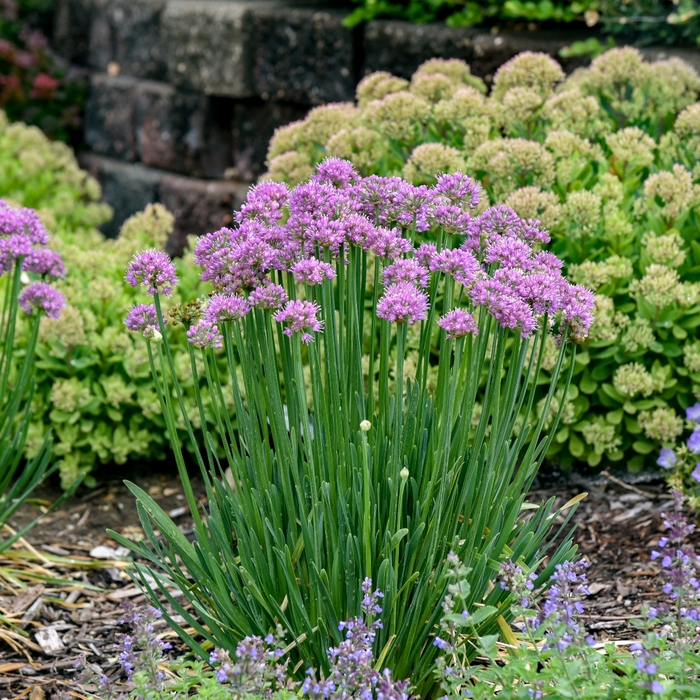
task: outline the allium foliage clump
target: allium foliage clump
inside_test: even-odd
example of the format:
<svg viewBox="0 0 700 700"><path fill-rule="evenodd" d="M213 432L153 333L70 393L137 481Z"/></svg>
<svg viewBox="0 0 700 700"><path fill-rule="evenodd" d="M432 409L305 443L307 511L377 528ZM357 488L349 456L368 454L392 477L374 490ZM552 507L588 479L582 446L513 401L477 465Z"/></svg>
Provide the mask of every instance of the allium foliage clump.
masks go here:
<svg viewBox="0 0 700 700"><path fill-rule="evenodd" d="M597 315L572 371L578 395L570 401L575 418L559 429L547 456L566 467L581 462L593 467L614 461L633 470L654 464L653 454L674 442L672 426L700 396L700 366L694 335L700 321L700 250L697 246L700 200L700 75L678 58L646 63L637 49L627 47L608 51L567 77L551 56L525 51L498 68L490 94L471 76L465 63L461 72L434 62L419 69L410 83L386 74L369 75L361 84L351 126L344 122L325 142L302 122L282 128L271 140L267 178L296 185L278 166L278 159L294 156L309 167L331 155L350 159L362 175L402 176L416 184L431 185L441 172L451 172L460 158L466 163L458 168L479 182L486 194L479 206L506 205L524 219L538 220L552 237L547 249L558 255L572 279L593 289ZM638 365L646 372L644 387L631 393L619 390L620 382ZM362 144L371 144L371 154L349 135L362 130ZM426 229L415 229L426 243L434 241ZM298 135L293 144L283 136L292 131ZM404 108L410 103L422 108L411 113ZM435 81L431 93L427 80Z"/></svg>
<svg viewBox="0 0 700 700"><path fill-rule="evenodd" d="M152 563L137 566L137 580L174 581L195 604L198 616L180 610L189 624L230 654L244 636L266 636L279 623L297 641L293 654L330 677L326 648L343 649L337 622L361 614L363 580L371 577L384 594L385 617L368 643L398 680L409 677L426 693L432 685L433 648L429 642L446 586L445 557L451 548L473 572L473 600L499 602L504 591L489 590L490 562L513 550L530 562L538 562L548 537L552 503L543 505L525 520L519 519L522 501L553 436L543 428L556 388L565 394L567 382L560 369L592 323L593 293L564 279L557 257L540 250L549 235L536 221L523 220L507 207L480 209L478 185L461 173L441 176L434 186L413 185L397 177L360 176L349 162L331 158L320 164L310 180L292 189L264 182L252 190L233 227L202 236L194 256L215 292L186 323L192 346L192 374L204 376L217 408L216 428L199 436L184 402L158 287L150 286L160 336L143 333L168 432L183 419L205 481L209 504L203 516L196 502L178 441L172 443L195 524L196 542L189 543L147 494L132 484L148 533L156 526L171 542L170 555L153 539L154 549L126 541ZM551 388L542 417L523 426L518 418L532 409L545 346L554 348ZM571 544L567 538L552 554L552 566L568 557ZM129 322L139 329L151 311L132 311ZM154 279L171 269L164 258L149 270ZM224 383L216 368L222 358L229 369ZM218 477L223 466L230 468L232 484ZM143 267L137 255L126 277ZM197 640L184 636L197 652L205 654ZM224 447L221 462L214 447L216 440ZM419 233L436 243L418 245ZM436 374L429 358L440 359ZM317 277L298 270L321 270ZM553 430L563 405L550 422Z"/></svg>

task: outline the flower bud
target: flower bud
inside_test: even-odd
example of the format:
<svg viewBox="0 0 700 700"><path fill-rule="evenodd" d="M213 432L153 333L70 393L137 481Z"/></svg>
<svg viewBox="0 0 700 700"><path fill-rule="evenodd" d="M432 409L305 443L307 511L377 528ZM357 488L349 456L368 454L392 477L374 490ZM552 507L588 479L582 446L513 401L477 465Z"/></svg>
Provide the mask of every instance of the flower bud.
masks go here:
<svg viewBox="0 0 700 700"><path fill-rule="evenodd" d="M364 432L368 432L371 428L371 422L365 419L366 420L361 421L360 426L360 430Z"/></svg>
<svg viewBox="0 0 700 700"><path fill-rule="evenodd" d="M402 480L402 481L406 481L408 479L409 475L409 471L405 466L400 472L399 474Z"/></svg>
<svg viewBox="0 0 700 700"><path fill-rule="evenodd" d="M145 328L143 332L144 337L148 340L155 342L162 342L162 335L158 329L151 325Z"/></svg>

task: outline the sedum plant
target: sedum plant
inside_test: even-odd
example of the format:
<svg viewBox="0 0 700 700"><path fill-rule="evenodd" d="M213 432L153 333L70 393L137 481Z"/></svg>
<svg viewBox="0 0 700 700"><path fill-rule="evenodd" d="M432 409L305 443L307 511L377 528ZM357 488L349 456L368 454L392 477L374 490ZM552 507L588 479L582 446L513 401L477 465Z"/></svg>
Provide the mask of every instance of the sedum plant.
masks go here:
<svg viewBox="0 0 700 700"><path fill-rule="evenodd" d="M35 387L35 357L40 323L43 317L58 318L64 305L63 295L48 282L64 275L65 269L60 256L48 247L49 235L34 210L23 208L13 208L0 199L0 526L4 526L34 490L56 468L51 465L51 435L46 430L34 457L25 463L23 454L33 403ZM0 552L8 548L33 526L35 521L6 537L0 538ZM21 349L17 344L20 310L28 319L27 343Z"/></svg>
<svg viewBox="0 0 700 700"><path fill-rule="evenodd" d="M496 73L490 93L461 61L434 59L421 66L409 82L381 72L366 77L357 88L357 105L339 104L316 108L304 120L278 129L270 144L268 179L293 183L308 176L313 164L330 155L350 159L362 175L402 176L417 184L432 184L437 174L462 169L480 182L487 195L482 201L508 206L522 218L538 220L552 234L550 249L563 260L572 279L596 291L596 321L576 358L571 389L563 411L561 424L548 455L562 464L584 463L593 467L613 461L634 469L652 465L658 448L670 448L682 432L682 413L700 397L700 342L694 338L700 322L700 246L697 235L700 194L700 102L700 76L677 58L646 64L637 49L612 49L566 78L560 66L548 55L525 52L502 66ZM543 357L542 389L535 406L540 413L557 352L550 341Z"/></svg>
<svg viewBox="0 0 700 700"><path fill-rule="evenodd" d="M400 178L359 177L348 161L329 158L305 184L290 191L284 184L264 183L252 190L237 217L239 226L203 236L194 257L216 292L186 319L193 374L204 375L216 408L216 430L197 432L186 405L163 305L178 283L175 266L164 253L152 249L135 255L125 279L153 296L153 304L139 304L128 313L126 326L143 335L169 435L182 416L204 480L209 503L202 512L195 498L178 441L172 444L195 527L191 543L150 497L132 483L147 540L139 544L111 534L147 560L136 564L134 575L157 607L166 600L186 622L179 622L163 608L167 620L199 655L206 659L204 646L184 629L191 625L203 639L233 654L240 639L252 635L264 637L280 625L291 640L292 664L330 672L326 649L343 641L338 624L361 613L363 579L370 577L383 592L385 616L372 646L378 660L398 680L409 678L426 696L434 686L435 630L446 585L446 557L451 548L470 571L471 601L500 607L499 615L508 616L504 592L490 584L502 559L514 557L534 567L547 558L546 573L575 552L565 525L554 527L553 500L528 511L523 499L551 442L563 404L548 431L543 427L558 388L565 394L571 371L563 377L562 364L585 337L592 319L593 294L564 280L557 257L540 250L547 232L500 206L479 213L479 186L464 175L441 176L433 187L414 186ZM522 423L521 414L532 415L542 358L550 336L559 345L542 418ZM415 366L406 362L409 337L415 331L418 350ZM225 386L215 369L221 357L228 366ZM482 630L496 630L498 614L483 620ZM429 382L431 359L438 361L434 386ZM178 587L192 608L167 591ZM215 455L214 441L222 443L222 460ZM436 243L418 244L419 233Z"/></svg>

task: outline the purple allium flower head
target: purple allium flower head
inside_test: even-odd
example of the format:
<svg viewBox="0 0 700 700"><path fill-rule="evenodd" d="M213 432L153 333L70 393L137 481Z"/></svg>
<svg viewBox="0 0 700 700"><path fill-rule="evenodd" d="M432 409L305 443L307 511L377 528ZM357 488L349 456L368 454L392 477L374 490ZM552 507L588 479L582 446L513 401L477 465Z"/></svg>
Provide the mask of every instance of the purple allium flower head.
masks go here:
<svg viewBox="0 0 700 700"><path fill-rule="evenodd" d="M455 309L441 317L438 321L438 325L445 330L446 337L451 339L461 337L469 334L478 335L478 327L474 318L468 311L461 309Z"/></svg>
<svg viewBox="0 0 700 700"><path fill-rule="evenodd" d="M44 282L39 282L28 285L19 296L19 303L23 310L29 315L33 315L35 309L44 311L49 318L59 319L61 310L65 304L65 298L60 292Z"/></svg>
<svg viewBox="0 0 700 700"><path fill-rule="evenodd" d="M219 349L223 347L223 339L217 325L213 325L202 319L188 329L186 334L188 341L196 347L200 348L209 347Z"/></svg>
<svg viewBox="0 0 700 700"><path fill-rule="evenodd" d="M452 174L442 174L437 176L437 182L433 189L435 193L444 197L450 201L450 203L461 207L472 209L476 208L479 202L479 186L473 179L459 172Z"/></svg>
<svg viewBox="0 0 700 700"><path fill-rule="evenodd" d="M333 186L339 189L343 189L352 185L357 181L359 176L354 167L349 161L334 157L323 160L318 166L316 174L311 176L312 181Z"/></svg>
<svg viewBox="0 0 700 700"><path fill-rule="evenodd" d="M405 282L401 282L389 286L386 290L384 296L378 301L376 312L379 318L392 322L413 324L426 319L429 306L428 296L412 284Z"/></svg>
<svg viewBox="0 0 700 700"><path fill-rule="evenodd" d="M317 304L307 301L293 300L287 302L283 310L277 312L273 318L279 323L288 324L284 330L284 334L291 337L294 333L301 332L302 334L301 341L307 343L313 341L313 337L312 332L320 332L323 328L323 322L316 317L320 310Z"/></svg>
<svg viewBox="0 0 700 700"><path fill-rule="evenodd" d="M359 246L364 246L366 241L372 236L375 229L373 225L365 216L358 214L350 214L344 221L344 226L345 238L348 243Z"/></svg>
<svg viewBox="0 0 700 700"><path fill-rule="evenodd" d="M393 260L413 250L410 240L402 237L400 229L396 228L391 229L381 228L375 228L370 233L363 246L365 250L369 250L379 257L385 257Z"/></svg>
<svg viewBox="0 0 700 700"><path fill-rule="evenodd" d="M567 285L562 290L562 318L568 324L569 338L575 342L580 342L585 339L594 319L594 293L580 285Z"/></svg>
<svg viewBox="0 0 700 700"><path fill-rule="evenodd" d="M414 259L418 260L420 264L427 268L429 268L431 260L437 254L437 246L432 243L422 243L418 248L414 250Z"/></svg>
<svg viewBox="0 0 700 700"><path fill-rule="evenodd" d="M502 205L498 205L488 209L476 219L474 232L483 243L500 236L516 238L528 243L548 243L550 239L549 235L539 226L539 222L522 220L511 208Z"/></svg>
<svg viewBox="0 0 700 700"><path fill-rule="evenodd" d="M659 456L656 463L660 466L665 469L671 469L675 465L677 460L676 455L674 450L669 448L664 448L660 450Z"/></svg>
<svg viewBox="0 0 700 700"><path fill-rule="evenodd" d="M20 259L24 259L33 253L35 250L29 238L18 234L14 234L7 237L0 238L0 276L6 274L12 270Z"/></svg>
<svg viewBox="0 0 700 700"><path fill-rule="evenodd" d="M260 219L269 224L278 221L282 218L284 208L288 203L290 192L285 184L270 182L263 182L250 189L245 202L236 214L236 219L239 224L248 219Z"/></svg>
<svg viewBox="0 0 700 700"><path fill-rule="evenodd" d="M400 282L409 282L424 288L428 287L429 277L429 271L414 258L400 258L385 268L383 272L383 281L385 286Z"/></svg>
<svg viewBox="0 0 700 700"><path fill-rule="evenodd" d="M497 280L489 279L476 282L471 291L471 298L474 304L485 307L502 327L517 330L523 338L530 336L536 328L537 323L530 306L505 285Z"/></svg>
<svg viewBox="0 0 700 700"><path fill-rule="evenodd" d="M258 287L251 291L248 301L251 306L267 309L279 309L287 302L287 296L286 292L282 286L265 281Z"/></svg>
<svg viewBox="0 0 700 700"><path fill-rule="evenodd" d="M23 262L23 270L47 277L52 279L65 277L66 269L61 257L56 251L46 248L33 248L25 258Z"/></svg>
<svg viewBox="0 0 700 700"><path fill-rule="evenodd" d="M695 404L691 406L686 409L686 417L688 420L698 424L700 424L700 402L696 402Z"/></svg>
<svg viewBox="0 0 700 700"><path fill-rule="evenodd" d="M700 454L700 428L696 428L691 434L688 439L687 442L688 449L694 454Z"/></svg>
<svg viewBox="0 0 700 700"><path fill-rule="evenodd" d="M560 273L563 267L563 262L553 253L546 251L541 251L533 257L532 272L545 273Z"/></svg>
<svg viewBox="0 0 700 700"><path fill-rule="evenodd" d="M291 271L295 278L296 282L311 285L321 284L324 280L331 280L335 278L335 272L333 266L328 263L319 260L315 258L306 258L297 262L292 266Z"/></svg>
<svg viewBox="0 0 700 700"><path fill-rule="evenodd" d="M461 210L458 206L452 205L442 204L435 207L430 213L428 220L430 225L442 228L447 233L455 235L465 235L470 231L473 222L470 214Z"/></svg>
<svg viewBox="0 0 700 700"><path fill-rule="evenodd" d="M462 249L444 249L439 251L434 252L428 264L429 269L434 272L440 272L449 275L469 289L481 276L481 267L478 261L468 250Z"/></svg>
<svg viewBox="0 0 700 700"><path fill-rule="evenodd" d="M516 268L522 271L526 271L532 266L532 249L528 244L518 239L510 238L495 238L487 244L484 255L484 261L488 263L497 263L502 267Z"/></svg>
<svg viewBox="0 0 700 700"><path fill-rule="evenodd" d="M0 200L0 237L18 235L22 236L27 238L31 244L38 245L46 245L49 240L49 235L35 210L28 208L15 208L8 205L4 200Z"/></svg>
<svg viewBox="0 0 700 700"><path fill-rule="evenodd" d="M691 473L690 475L696 482L700 483L700 463L697 463L694 469Z"/></svg>
<svg viewBox="0 0 700 700"><path fill-rule="evenodd" d="M250 308L248 301L242 297L235 295L216 294L210 298L207 307L204 312L204 319L205 323L213 327L228 321L236 321L244 317L248 312Z"/></svg>
<svg viewBox="0 0 700 700"><path fill-rule="evenodd" d="M132 307L125 318L124 323L128 330L136 332L143 332L146 328L151 327L157 328L158 322L155 306L151 304L142 304Z"/></svg>
<svg viewBox="0 0 700 700"><path fill-rule="evenodd" d="M159 293L169 296L177 284L177 278L175 266L167 254L159 250L151 249L136 254L130 264L125 277L126 281L133 287L142 286L147 288L147 292L152 295Z"/></svg>

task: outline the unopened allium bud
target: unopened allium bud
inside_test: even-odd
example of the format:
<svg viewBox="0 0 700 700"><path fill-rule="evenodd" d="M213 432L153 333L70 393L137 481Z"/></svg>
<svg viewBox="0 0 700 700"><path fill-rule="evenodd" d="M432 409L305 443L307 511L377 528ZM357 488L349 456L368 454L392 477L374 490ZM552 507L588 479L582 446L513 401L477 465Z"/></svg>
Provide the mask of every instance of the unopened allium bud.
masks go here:
<svg viewBox="0 0 700 700"><path fill-rule="evenodd" d="M364 432L369 432L370 428L371 429L372 425L370 421L365 419L366 420L361 421L360 424L360 430Z"/></svg>
<svg viewBox="0 0 700 700"><path fill-rule="evenodd" d="M406 481L409 477L409 470L405 467L403 468L402 468L399 474L402 481Z"/></svg>
<svg viewBox="0 0 700 700"><path fill-rule="evenodd" d="M144 329L143 334L144 338L157 343L162 342L163 337L159 330L154 326L148 326Z"/></svg>

